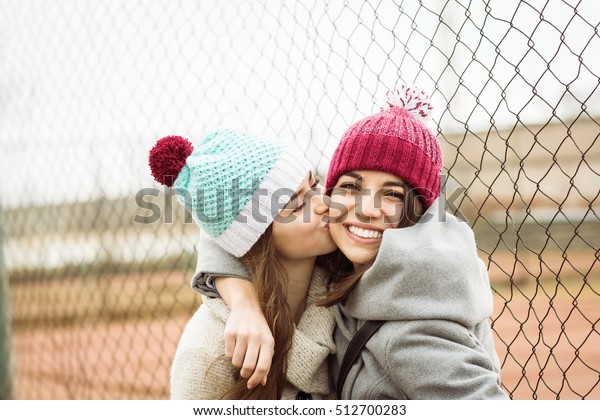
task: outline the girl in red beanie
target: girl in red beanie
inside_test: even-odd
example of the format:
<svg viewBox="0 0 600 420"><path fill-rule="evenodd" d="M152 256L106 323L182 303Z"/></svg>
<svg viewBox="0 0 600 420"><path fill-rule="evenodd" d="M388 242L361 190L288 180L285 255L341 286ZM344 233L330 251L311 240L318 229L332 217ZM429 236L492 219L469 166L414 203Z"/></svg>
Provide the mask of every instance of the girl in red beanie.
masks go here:
<svg viewBox="0 0 600 420"><path fill-rule="evenodd" d="M334 336L337 352L337 367L332 374L339 399L508 399L500 384L500 364L495 351L488 319L492 312L492 297L485 265L478 257L473 232L466 223L445 212L439 196L442 161L440 144L421 119L428 117L432 109L424 92L404 87L388 93L388 108L354 123L344 134L332 158L326 185L330 197L329 224L330 233L340 252L334 264L334 276L327 294L319 303L334 308L337 324ZM269 366L259 357L263 349L260 337L265 331L259 314L246 311L243 304L231 309L244 314L231 322L227 339L233 364L241 368L251 388L264 378ZM207 293L217 293L203 279L224 276L248 277L242 270L236 267L236 260L222 252L210 255L206 252L219 251L214 247L202 247L194 280L196 288ZM243 280L229 279L218 285L221 293L243 295ZM364 335L363 346L351 344L353 338Z"/></svg>

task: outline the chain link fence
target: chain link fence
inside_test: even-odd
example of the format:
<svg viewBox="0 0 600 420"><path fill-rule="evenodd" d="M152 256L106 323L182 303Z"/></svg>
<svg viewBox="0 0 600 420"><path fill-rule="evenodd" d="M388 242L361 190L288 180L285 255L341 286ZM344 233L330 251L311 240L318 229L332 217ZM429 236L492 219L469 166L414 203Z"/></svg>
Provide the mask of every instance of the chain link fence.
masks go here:
<svg viewBox="0 0 600 420"><path fill-rule="evenodd" d="M461 213L475 230L481 257L488 263L496 306L491 320L502 365L503 386L513 399L600 399L600 217L598 210L600 175L600 8L595 0L505 0L357 1L197 1L135 0L124 2L80 0L0 0L0 232L4 232L0 242L0 390L3 398L36 399L167 399L169 367L182 329L201 301L189 286L195 263L197 227L189 222L169 191L162 189L155 202L163 212L159 223L133 223L133 217L147 215L134 197L142 188L158 188L148 172L147 152L157 138L176 133L196 140L214 126L236 127L295 142L323 175L339 138L349 124L383 106L385 92L397 84L415 84L430 94L435 109L432 125L443 145L448 210Z"/></svg>

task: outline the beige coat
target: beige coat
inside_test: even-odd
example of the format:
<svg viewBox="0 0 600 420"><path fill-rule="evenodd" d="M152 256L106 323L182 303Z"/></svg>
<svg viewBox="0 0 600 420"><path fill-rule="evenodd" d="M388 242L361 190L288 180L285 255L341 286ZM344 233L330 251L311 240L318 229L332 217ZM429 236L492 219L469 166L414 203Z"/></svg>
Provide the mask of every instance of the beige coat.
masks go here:
<svg viewBox="0 0 600 420"><path fill-rule="evenodd" d="M187 325L181 337L174 359L171 372L171 399L219 399L233 385L235 369L228 358L224 357L224 330L230 311L222 299L202 297L204 301ZM334 398L334 391L330 384L329 356L336 353L333 338L333 330L335 326L335 319L331 308L318 307L311 303L314 298L323 295L326 290L326 279L320 269L315 269L307 300L307 306L295 330L291 349L288 358L287 382L284 387L282 399L295 399L299 391L311 394L314 399Z"/></svg>

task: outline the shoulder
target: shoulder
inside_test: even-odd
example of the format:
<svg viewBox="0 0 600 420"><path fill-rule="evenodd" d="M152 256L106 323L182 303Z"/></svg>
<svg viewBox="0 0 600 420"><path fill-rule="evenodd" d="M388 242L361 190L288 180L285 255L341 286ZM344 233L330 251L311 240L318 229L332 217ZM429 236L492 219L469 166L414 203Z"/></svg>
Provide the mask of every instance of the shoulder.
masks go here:
<svg viewBox="0 0 600 420"><path fill-rule="evenodd" d="M488 374L495 376L496 371L494 361L486 351L472 330L457 322L445 320L419 320L407 321L387 322L380 330L382 343L385 343L384 359L388 366L388 370L395 369L394 364L402 363L404 371L409 372L415 370L414 374L419 375L419 369L423 373L429 371L435 378L443 373L435 373L437 369L444 369L444 375L454 373L459 377L461 372L467 374L470 370L472 375Z"/></svg>
<svg viewBox="0 0 600 420"><path fill-rule="evenodd" d="M217 355L210 352L195 351L192 349L187 349L178 353L173 362L171 370L171 399L220 399L224 394L235 382L235 371L229 360L223 354Z"/></svg>
<svg viewBox="0 0 600 420"><path fill-rule="evenodd" d="M493 358L488 354L471 330L455 322L430 320L425 321L389 322L381 329L386 347L381 360L386 370L400 389L413 399L505 399L506 395L500 386L500 377L495 367Z"/></svg>
<svg viewBox="0 0 600 420"><path fill-rule="evenodd" d="M402 351L411 347L416 347L424 349L430 348L435 341L435 347L440 346L450 350L452 345L463 346L473 348L477 346L474 335L470 329L459 322L445 319L417 319L415 320L391 321L385 322L378 333L382 335L382 341L386 343L386 348L388 353L398 349Z"/></svg>
<svg viewBox="0 0 600 420"><path fill-rule="evenodd" d="M176 350L171 370L171 399L218 399L233 385L235 371L229 360L224 355L224 340L223 336L224 322L204 303L196 312L184 329ZM213 303L219 306L219 301Z"/></svg>
<svg viewBox="0 0 600 420"><path fill-rule="evenodd" d="M397 268L399 266L404 267L404 262L410 259L412 265L426 268L432 265L447 270L462 271L465 265L473 265L478 258L474 234L471 228L467 223L436 207L440 206L437 201L432 205L436 210L429 209L417 224L409 227L384 230L381 246L375 264Z"/></svg>
<svg viewBox="0 0 600 420"><path fill-rule="evenodd" d="M178 343L174 358L174 363L181 359L191 358L195 360L194 364L198 366L206 364L215 358L224 353L224 338L225 320L221 319L210 307L210 304L202 304L194 314L185 327ZM213 299L215 305L219 305L218 299Z"/></svg>
<svg viewBox="0 0 600 420"><path fill-rule="evenodd" d="M229 309L223 300L219 298L209 298L203 297L204 301L192 316L186 325L179 341L179 347L185 345L196 346L210 344L218 338L214 336L222 336L222 334L216 334L225 330L225 324L229 315Z"/></svg>

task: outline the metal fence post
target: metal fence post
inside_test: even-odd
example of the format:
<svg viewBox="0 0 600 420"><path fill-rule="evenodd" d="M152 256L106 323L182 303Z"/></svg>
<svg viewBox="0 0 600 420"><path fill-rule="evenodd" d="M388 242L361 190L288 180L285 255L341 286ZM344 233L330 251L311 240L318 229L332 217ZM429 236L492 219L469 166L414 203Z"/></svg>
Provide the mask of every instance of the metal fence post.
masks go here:
<svg viewBox="0 0 600 420"><path fill-rule="evenodd" d="M8 276L8 268L5 260L4 249L6 234L2 209L0 206L0 399L12 399L12 369L11 346L10 323L11 321Z"/></svg>

